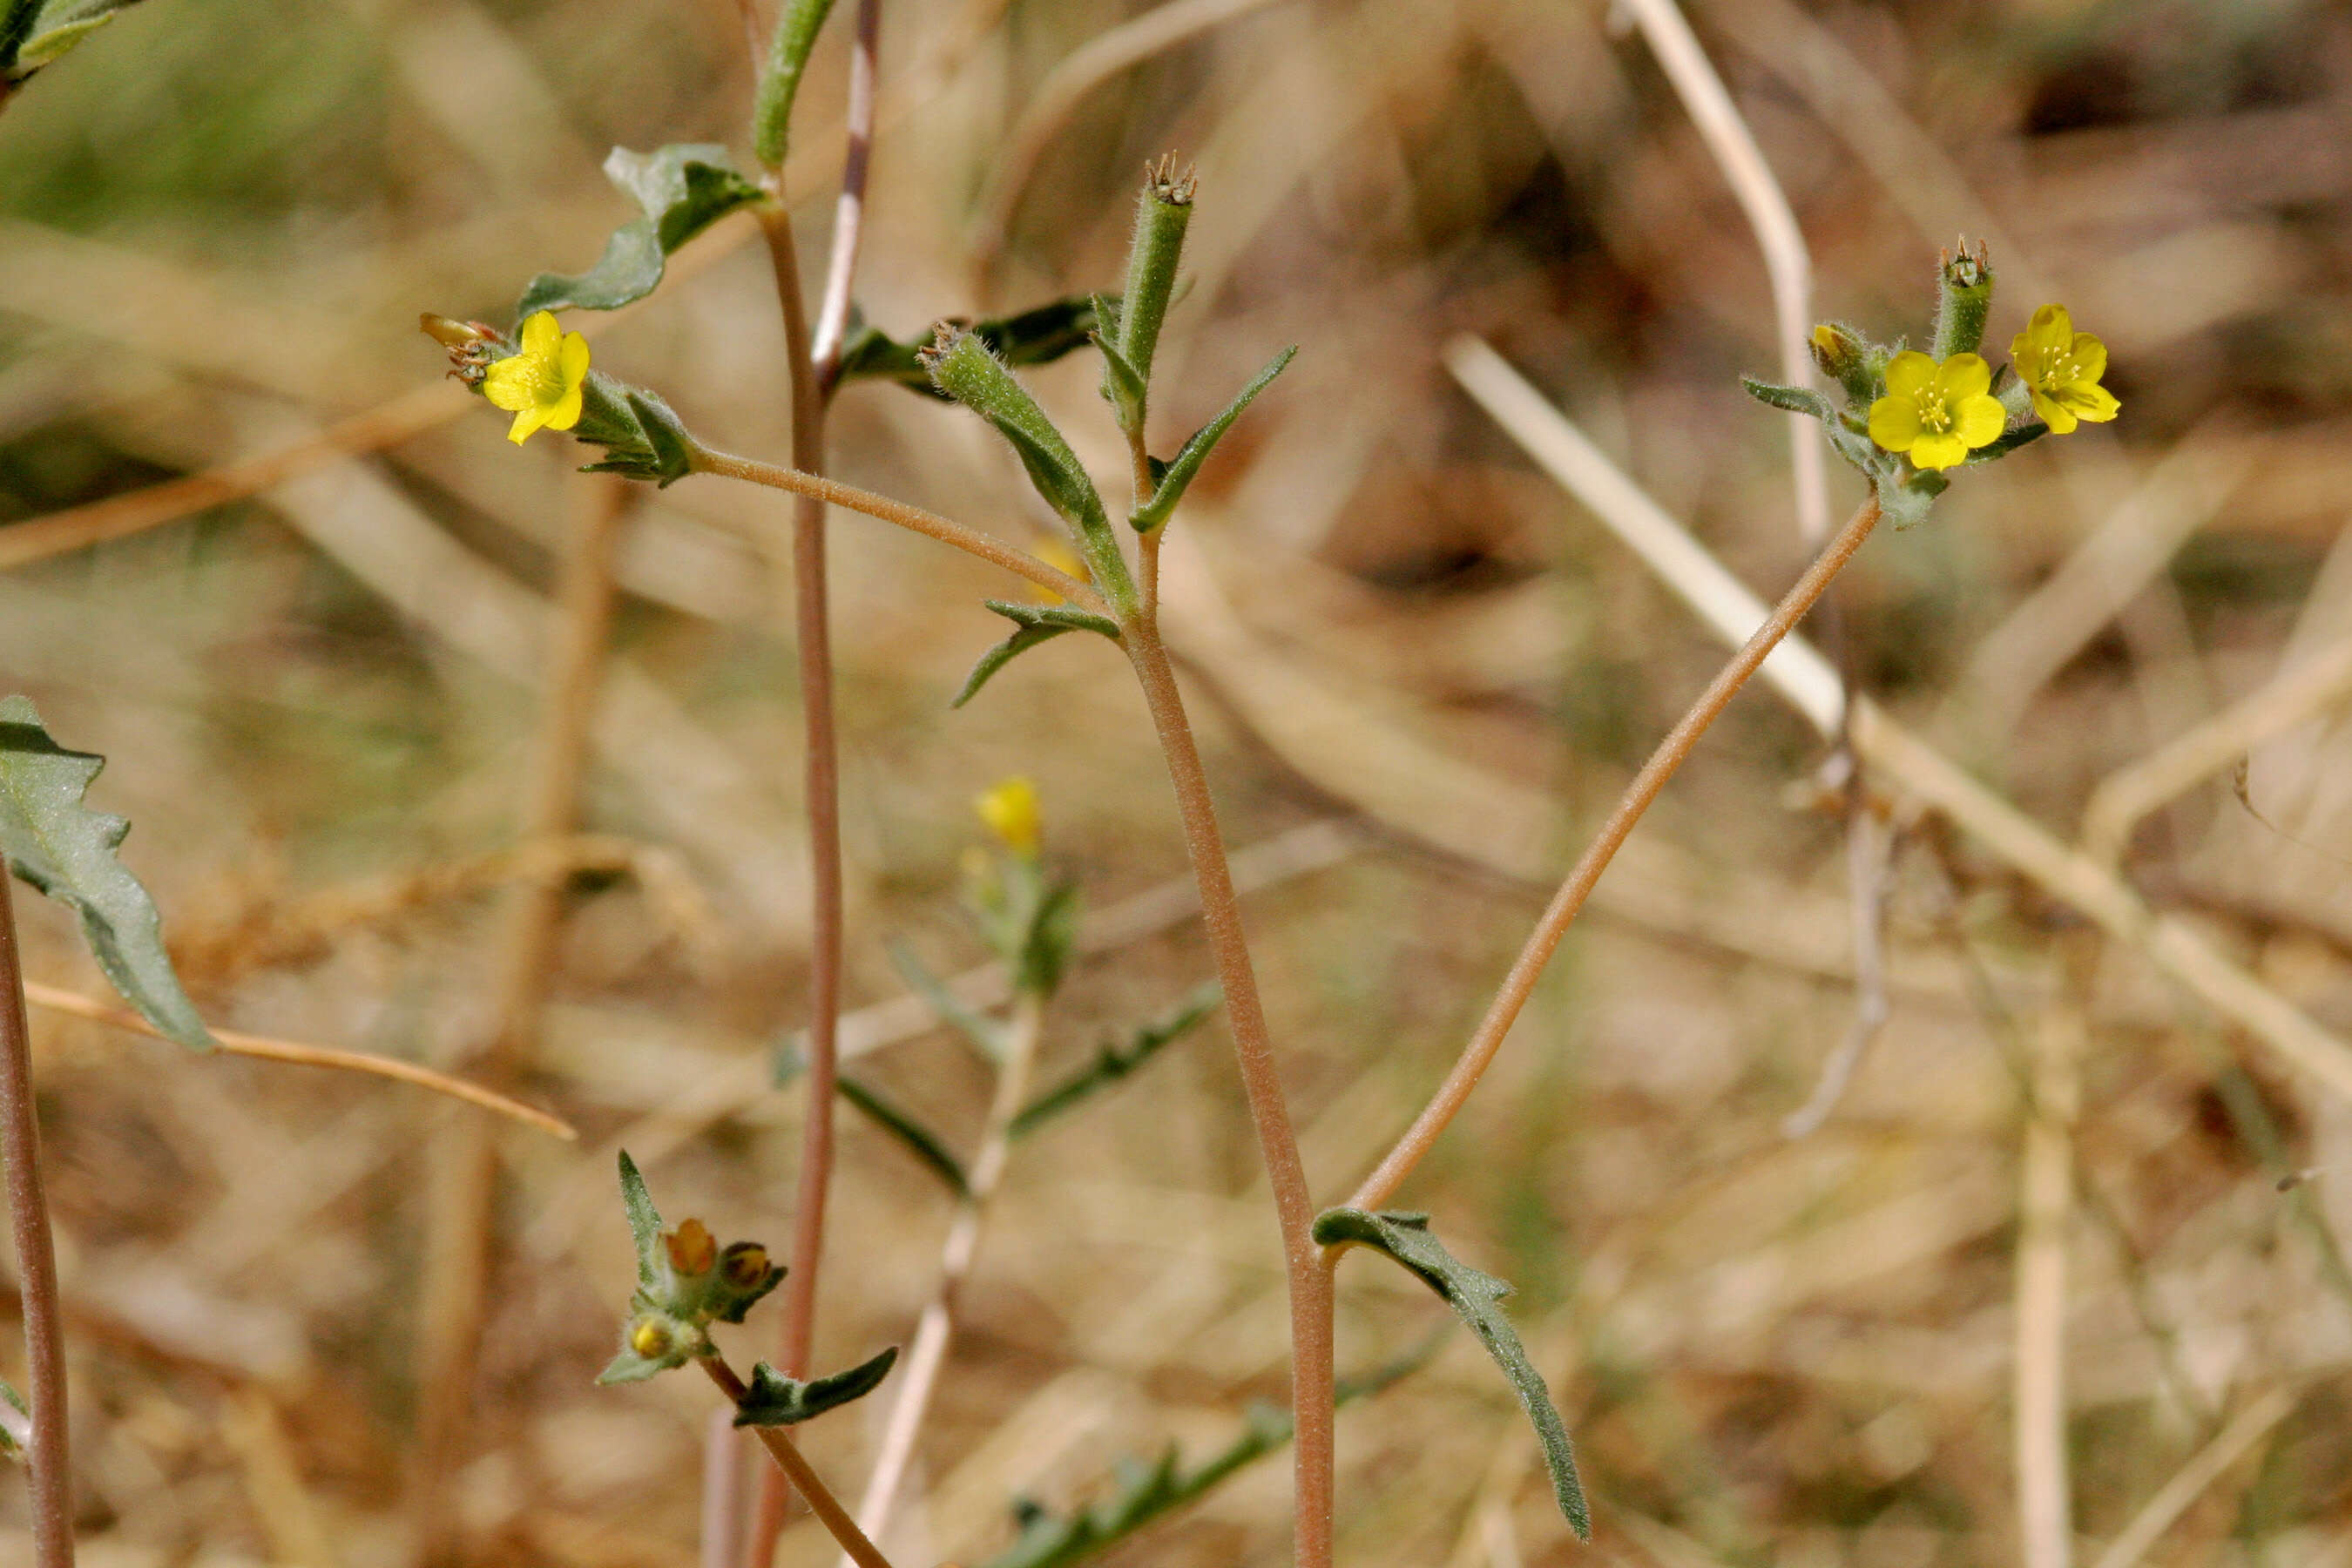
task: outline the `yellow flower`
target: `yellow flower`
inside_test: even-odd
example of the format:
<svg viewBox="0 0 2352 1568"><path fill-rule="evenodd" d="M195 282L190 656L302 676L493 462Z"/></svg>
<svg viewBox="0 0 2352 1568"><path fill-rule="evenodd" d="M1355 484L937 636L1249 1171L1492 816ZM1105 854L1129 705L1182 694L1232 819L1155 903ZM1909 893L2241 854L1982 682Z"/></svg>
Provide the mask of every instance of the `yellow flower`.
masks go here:
<svg viewBox="0 0 2352 1568"><path fill-rule="evenodd" d="M2099 383L2108 362L2106 347L2095 335L2074 331L2065 307L2053 302L2035 310L2025 331L2013 338L2011 347L2013 366L2029 390L2033 408L2054 434L2072 433L2079 421L2105 422L2116 417L2120 402Z"/></svg>
<svg viewBox="0 0 2352 1568"><path fill-rule="evenodd" d="M1891 452L1907 452L1918 468L1944 469L1962 462L1969 450L1988 445L2002 435L2008 416L1998 400L1989 395L1991 369L1977 353L1956 353L1939 364L1924 353L1907 352L1894 356L1885 371L1888 395L1873 403L1868 420L1869 435L1878 446Z"/></svg>
<svg viewBox="0 0 2352 1568"><path fill-rule="evenodd" d="M509 431L509 440L520 444L539 428L569 429L580 420L590 353L585 339L578 332L562 333L553 314L541 310L522 323L520 353L489 364L483 384L484 394L494 405L517 415Z"/></svg>
<svg viewBox="0 0 2352 1568"><path fill-rule="evenodd" d="M987 826L1007 848L1024 857L1033 858L1038 853L1041 833L1041 816L1037 792L1033 782L1022 775L1003 780L976 799L974 807Z"/></svg>

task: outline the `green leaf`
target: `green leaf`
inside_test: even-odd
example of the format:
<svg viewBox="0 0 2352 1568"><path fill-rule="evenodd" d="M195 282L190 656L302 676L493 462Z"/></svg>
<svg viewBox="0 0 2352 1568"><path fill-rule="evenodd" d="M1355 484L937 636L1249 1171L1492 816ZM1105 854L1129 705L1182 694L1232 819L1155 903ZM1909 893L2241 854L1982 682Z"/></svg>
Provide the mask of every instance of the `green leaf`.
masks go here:
<svg viewBox="0 0 2352 1568"><path fill-rule="evenodd" d="M986 1562L982 1568L1069 1568L1104 1552L1167 1514L1202 1498L1232 1475L1292 1439L1294 1424L1289 1411L1255 1402L1244 1413L1243 1429L1231 1442L1188 1472L1179 1466L1177 1447L1171 1444L1150 1465L1124 1456L1114 1462L1115 1488L1110 1497L1092 1507L1058 1516L1024 1499L1013 1510L1021 1532L1011 1547ZM1380 1392L1428 1362L1439 1342L1434 1335L1415 1351L1362 1378L1343 1380L1336 1390L1339 1405Z"/></svg>
<svg viewBox="0 0 2352 1568"><path fill-rule="evenodd" d="M1966 462L1972 465L1998 459L2049 434L2049 427L2036 418L2007 430L1992 442L1969 453Z"/></svg>
<svg viewBox="0 0 2352 1568"><path fill-rule="evenodd" d="M832 8L833 0L787 0L772 39L767 59L755 92L752 133L755 153L764 167L780 168L788 152L790 121L799 85L817 37Z"/></svg>
<svg viewBox="0 0 2352 1568"><path fill-rule="evenodd" d="M1770 406L1788 412L1809 416L1828 424L1835 419L1835 409L1823 395L1809 388L1787 385L1744 375L1740 379L1740 384L1750 396Z"/></svg>
<svg viewBox="0 0 2352 1568"><path fill-rule="evenodd" d="M1165 1047L1181 1037L1212 1016L1222 1003L1222 988L1213 980L1195 988L1170 1015L1137 1028L1124 1049L1108 1040L1103 1041L1093 1062L1034 1099L1018 1111L1007 1126L1012 1137L1024 1136L1106 1088L1136 1071Z"/></svg>
<svg viewBox="0 0 2352 1568"><path fill-rule="evenodd" d="M1512 1289L1507 1282L1461 1263L1429 1232L1427 1215L1387 1211L1375 1213L1342 1207L1326 1211L1314 1222L1313 1237L1318 1244L1359 1243L1384 1253L1430 1285L1472 1330L1507 1378L1539 1438L1560 1511L1581 1541L1591 1539L1590 1512L1575 1468L1571 1440L1547 1388L1498 1302Z"/></svg>
<svg viewBox="0 0 2352 1568"><path fill-rule="evenodd" d="M42 67L61 57L136 0L11 0L0 14L0 77L12 83L23 81Z"/></svg>
<svg viewBox="0 0 2352 1568"><path fill-rule="evenodd" d="M1074 630L1093 631L1116 642L1121 639L1116 621L1068 605L1043 605L1010 601L984 600L987 608L1014 622L1017 629L983 654L950 705L959 709L970 701L994 674L1020 654L1045 641Z"/></svg>
<svg viewBox="0 0 2352 1568"><path fill-rule="evenodd" d="M662 1219L640 1173L627 1151L618 1152L619 1182L625 1207L637 1258L639 1286L649 1290L657 1287L667 1270L661 1245Z"/></svg>
<svg viewBox="0 0 2352 1568"><path fill-rule="evenodd" d="M845 1075L835 1079L841 1096L898 1141L959 1197L969 1194L969 1179L962 1166L940 1138L897 1104L858 1080Z"/></svg>
<svg viewBox="0 0 2352 1568"><path fill-rule="evenodd" d="M647 295L661 282L667 256L731 212L764 199L761 189L729 166L725 148L713 144L668 144L646 155L615 147L604 166L609 181L635 201L644 216L614 232L598 263L586 273L572 276L543 272L531 281L516 306L518 321L541 310L579 308L610 310Z"/></svg>
<svg viewBox="0 0 2352 1568"><path fill-rule="evenodd" d="M1002 1063L1006 1056L1006 1026L963 1002L903 941L894 937L886 942L886 950L894 968L941 1021L950 1026L989 1061Z"/></svg>
<svg viewBox="0 0 2352 1568"><path fill-rule="evenodd" d="M756 1364L751 1383L733 1418L735 1426L776 1426L798 1424L864 1396L881 1384L899 1352L895 1345L855 1368L804 1383L782 1375L763 1361Z"/></svg>
<svg viewBox="0 0 2352 1568"><path fill-rule="evenodd" d="M0 701L0 853L18 879L77 911L92 952L110 983L158 1031L192 1049L209 1052L216 1044L181 984L163 942L160 913L146 889L114 855L131 826L123 817L91 811L82 803L86 789L106 763L102 757L64 750L49 736L30 700L14 695Z"/></svg>
<svg viewBox="0 0 2352 1568"><path fill-rule="evenodd" d="M1014 368L1047 363L1087 343L1101 323L1097 305L1116 303L1100 296L1071 296L1010 315L979 320L952 318L945 324L973 334L1005 364ZM903 343L867 323L852 333L844 350L837 379L886 378L933 397L948 398L934 384L920 357L932 337Z"/></svg>
<svg viewBox="0 0 2352 1568"><path fill-rule="evenodd" d="M1165 522L1213 447L1249 405L1283 370L1297 352L1296 345L1284 349L1221 413L1190 437L1164 468L1156 468L1156 482L1152 496L1132 515L1131 525L1139 532L1148 532Z"/></svg>

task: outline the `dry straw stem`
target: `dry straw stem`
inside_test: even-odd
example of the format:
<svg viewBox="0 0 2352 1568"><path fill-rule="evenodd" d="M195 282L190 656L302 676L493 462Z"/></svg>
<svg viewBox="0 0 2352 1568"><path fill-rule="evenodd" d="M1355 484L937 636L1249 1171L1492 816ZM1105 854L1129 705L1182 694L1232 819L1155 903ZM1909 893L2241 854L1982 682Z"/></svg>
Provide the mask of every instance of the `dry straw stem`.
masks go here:
<svg viewBox="0 0 2352 1568"><path fill-rule="evenodd" d="M751 1428L791 1485L810 1505L812 1511L838 1542L851 1561L862 1568L893 1568L889 1562L861 1530L782 1427L763 1426ZM731 1405L739 1407L749 1389L720 1357L712 1355L700 1358L701 1366Z"/></svg>
<svg viewBox="0 0 2352 1568"><path fill-rule="evenodd" d="M1724 174L1757 237L1769 279L1784 382L1808 387L1814 378L1808 337L1812 324L1811 257L1790 205L1745 121L1674 0L1620 0L1640 28ZM1810 545L1827 536L1830 521L1823 444L1809 416L1788 414L1799 537Z"/></svg>
<svg viewBox="0 0 2352 1568"><path fill-rule="evenodd" d="M2085 807L2080 837L2084 852L2104 865L2115 865L2120 858L2136 826L2146 816L2211 776L2230 767L2255 747L2352 696L2352 639L2346 638L2297 663L2218 715L2099 782Z"/></svg>
<svg viewBox="0 0 2352 1568"><path fill-rule="evenodd" d="M1036 994L1024 993L1016 1004L979 1148L969 1170L966 1193L944 1245L934 1295L925 1307L898 1378L867 1485L856 1511L860 1525L870 1537L883 1537L924 1422L949 1345L961 1291L972 1265L988 1211L1009 1158L1012 1122L1024 1103L1042 1031L1043 1002Z"/></svg>
<svg viewBox="0 0 2352 1568"><path fill-rule="evenodd" d="M65 1355L55 1256L39 1155L39 1136L31 1066L31 1045L13 901L12 875L0 862L0 1161L4 1161L11 1233L18 1276L29 1390L30 1441L26 1446L35 1568L72 1568L74 1508L68 1437Z"/></svg>
<svg viewBox="0 0 2352 1568"><path fill-rule="evenodd" d="M2069 1568L2072 1559L2071 1489L2066 1442L2065 1350L2069 1230L2073 1213L2073 1128L2079 1095L2078 1065L2085 1047L2086 1024L2081 1006L2072 998L2044 1011L2031 1037L2030 1095L2024 1107L2014 1290L2013 1452L2022 1568Z"/></svg>
<svg viewBox="0 0 2352 1568"><path fill-rule="evenodd" d="M1012 221L1039 160L1083 100L1109 79L1213 28L1266 7L1276 0L1172 0L1100 33L1063 58L1032 91L1020 119L1008 132L978 208L972 244L975 267L983 276L994 266L1007 244Z"/></svg>
<svg viewBox="0 0 2352 1568"><path fill-rule="evenodd" d="M322 1047L257 1036L210 1026L212 1036L223 1053L295 1065L352 1071L403 1082L476 1106L567 1141L577 1139L577 1131L567 1121L482 1086L412 1062L361 1051ZM61 988L27 981L25 986L26 1000L33 1005L158 1038L165 1037L135 1011Z"/></svg>
<svg viewBox="0 0 2352 1568"><path fill-rule="evenodd" d="M1453 1070L1403 1137L1349 1200L1349 1207L1376 1209L1387 1203L1473 1092L1535 988L1544 967L1619 848L1704 734L1780 642L1790 632L1868 538L1881 519L1874 494L1866 500L1669 732L1631 783L1544 912Z"/></svg>
<svg viewBox="0 0 2352 1568"><path fill-rule="evenodd" d="M448 1478L462 1458L488 1297L499 1153L486 1127L471 1119L436 1128L428 1184L418 1360L419 1402L413 1510L429 1559L448 1553L459 1526L445 1495ZM532 841L560 840L579 827L580 797L612 623L615 544L630 496L627 481L598 475L573 480L573 534L563 558L556 614L549 624L549 683L521 811L524 833ZM528 1068L537 1048L541 1015L554 977L565 888L560 873L547 871L510 888L496 960L494 998L487 1038L467 1054L494 1082L507 1082Z"/></svg>
<svg viewBox="0 0 2352 1568"><path fill-rule="evenodd" d="M2095 1562L2092 1568L2135 1568L2195 1500L2294 1408L2297 1399L2288 1389L2273 1388L2256 1399L2216 1434L2147 1501Z"/></svg>
<svg viewBox="0 0 2352 1568"><path fill-rule="evenodd" d="M2139 952L2205 1005L2337 1092L2352 1098L2352 1047L2327 1031L2175 917L2156 914L2113 870L2064 844L1864 699L1852 707L1852 742L1858 759L1979 839L1995 855ZM1763 616L1763 605L1489 348L1462 338L1447 348L1447 363L1464 386L1542 466L1643 559L1726 641L1746 636ZM1836 674L1807 648L1786 645L1762 668L1761 675L1826 736L1833 733L1840 702Z"/></svg>

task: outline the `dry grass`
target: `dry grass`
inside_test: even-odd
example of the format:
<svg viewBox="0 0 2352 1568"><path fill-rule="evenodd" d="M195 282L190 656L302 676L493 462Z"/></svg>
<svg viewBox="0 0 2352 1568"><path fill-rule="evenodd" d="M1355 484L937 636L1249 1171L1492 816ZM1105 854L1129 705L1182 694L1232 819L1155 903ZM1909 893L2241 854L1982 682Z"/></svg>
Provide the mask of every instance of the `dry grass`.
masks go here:
<svg viewBox="0 0 2352 1568"><path fill-rule="evenodd" d="M1800 558L1783 426L1733 376L1778 360L1772 302L1749 227L1664 75L1591 0L1194 7L1210 19L1077 98L1018 192L997 171L1057 65L1134 13L1113 4L892 0L862 303L901 333L1113 277L1143 159L1198 157L1197 281L1161 352L1167 433L1203 418L1278 345L1305 346L1234 437L1181 528L1200 586L1174 605L1221 807L1287 858L1247 897L1318 1193L1336 1198L1385 1145L1462 1039L1555 873L1718 657L1673 594L1519 453L1445 373L1454 334L1485 336L1739 577L1769 596ZM1742 700L1604 882L1534 1011L1405 1196L1513 1280L1587 1465L1604 1562L1856 1565L2352 1563L2352 1112L1898 780L1888 958L1892 1017L1836 1114L1793 1144L1780 1121L1801 1103L1852 1015L1843 847L1802 784L1818 739L1762 696ZM498 315L540 267L583 265L620 205L595 174L609 144L729 138L745 99L736 8L726 0L216 6L150 0L0 114L0 666L67 742L112 758L100 789L210 1016L257 1033L444 1064L488 1032L497 988L494 894L524 832L557 552L572 504L555 445L420 390L440 368L417 311ZM2352 31L2340 8L1707 0L1688 8L1801 223L1818 309L1916 331L1932 252L1994 235L1997 340L2061 297L2112 347L2126 413L1969 479L1926 528L1874 541L1840 591L1877 706L2241 968L2264 1005L2352 1033ZM635 502L619 546L617 651L592 735L585 827L525 1097L579 1126L577 1145L501 1125L508 1177L478 1388L453 1489L477 1558L617 1568L692 1562L699 1379L597 1392L629 1276L610 1142L625 1135L671 1214L782 1241L796 1152L794 1096L760 1065L802 1009L804 866L782 499L699 479ZM408 1562L426 1155L442 1113L422 1095L345 1076L185 1056L92 1022L37 1018L90 1561L100 1568ZM1283 1383L1280 1262L1230 1060L1213 1029L1014 1152L891 1544L901 1566L979 1562L1021 1496L1089 1495L1117 1451L1217 1444ZM1115 919L1047 1026L1047 1079L1208 972L1197 933L1130 900L1182 872L1141 705L1102 651L1068 639L950 715L963 668L994 636L987 568L845 516L835 522L854 1008L900 992L881 938L901 932L944 973L978 963L950 902L978 787L1016 767L1039 780L1052 846ZM1349 1564L1543 1565L1579 1557L1502 1385L1458 1335L1427 1371L1343 1417L1340 1552ZM788 443L770 280L747 226L722 228L596 343L600 363L663 390L716 445L779 457ZM847 1121L819 1361L838 1365L910 1331L951 1205L895 1146ZM835 417L835 472L1021 542L1041 525L976 421L889 388L852 389ZM95 547L31 560L18 526L334 433L270 488ZM1284 1468L1268 1464L1118 1560L1270 1565L1284 1557ZM859 1070L968 1143L987 1079L945 1035L875 1016ZM1439 1310L1402 1276L1341 1278L1342 1370L1409 1346ZM1075 359L1034 378L1102 473L1124 454ZM33 978L95 994L60 912L24 910ZM809 1432L854 1495L873 1435L856 1413ZM807 137L803 249L821 255L835 142ZM842 39L819 54L804 113L839 118Z"/></svg>

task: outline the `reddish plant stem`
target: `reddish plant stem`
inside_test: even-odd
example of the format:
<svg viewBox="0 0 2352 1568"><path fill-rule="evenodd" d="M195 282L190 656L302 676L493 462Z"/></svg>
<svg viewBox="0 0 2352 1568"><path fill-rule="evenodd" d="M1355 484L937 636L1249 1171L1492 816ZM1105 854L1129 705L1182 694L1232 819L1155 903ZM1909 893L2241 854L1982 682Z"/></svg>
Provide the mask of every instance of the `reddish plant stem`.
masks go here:
<svg viewBox="0 0 2352 1568"><path fill-rule="evenodd" d="M35 1568L73 1568L73 1504L68 1438L65 1356L53 1243L39 1158L39 1140L30 1060L30 1041L12 900L11 876L0 859L0 1159L5 1161L12 1239L17 1260L28 1372L31 1431L27 1452Z"/></svg>
<svg viewBox="0 0 2352 1568"><path fill-rule="evenodd" d="M847 145L824 287L813 334L810 357L821 407L827 406L836 385L851 305L851 292L863 234L867 183L877 112L879 0L859 0L849 73L845 121Z"/></svg>
<svg viewBox="0 0 2352 1568"><path fill-rule="evenodd" d="M810 1504L811 1510L859 1568L893 1568L889 1562L860 1529L782 1427L757 1426L750 1428L774 1460L775 1471ZM699 1358L699 1363L732 1405L740 1406L749 1390L723 1359L712 1355Z"/></svg>
<svg viewBox="0 0 2352 1568"><path fill-rule="evenodd" d="M1777 645L1798 624L1881 521L1874 495L1864 503L1666 736L1632 782L1539 920L1456 1064L1416 1120L1348 1201L1348 1206L1373 1210L1391 1198L1466 1101L1531 994L1543 968L1620 847L1707 729Z"/></svg>
<svg viewBox="0 0 2352 1568"><path fill-rule="evenodd" d="M1204 768L1155 618L1140 614L1123 626L1124 641L1159 736L1175 794L1247 1100L1274 1200L1283 1248L1291 1321L1295 1431L1295 1561L1298 1568L1328 1568L1332 1559L1335 1433L1333 1280L1311 1236L1315 1210L1273 1051ZM1153 563L1147 552L1144 580L1151 582Z"/></svg>

